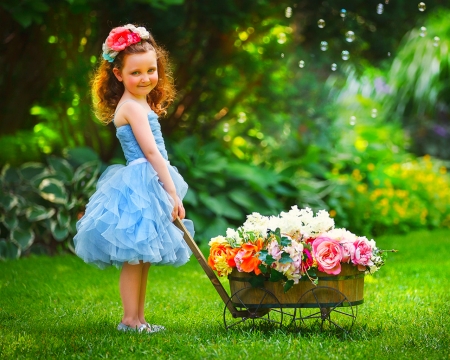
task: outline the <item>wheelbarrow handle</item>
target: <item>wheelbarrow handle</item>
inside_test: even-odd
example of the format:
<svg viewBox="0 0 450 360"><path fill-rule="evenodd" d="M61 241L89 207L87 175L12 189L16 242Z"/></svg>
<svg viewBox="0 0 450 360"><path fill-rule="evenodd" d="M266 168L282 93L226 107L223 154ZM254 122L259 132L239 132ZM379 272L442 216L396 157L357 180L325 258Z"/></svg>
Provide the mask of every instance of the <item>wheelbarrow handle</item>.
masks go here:
<svg viewBox="0 0 450 360"><path fill-rule="evenodd" d="M193 253L206 274L215 288L217 292L227 307L231 314L236 314L237 312L236 308L233 305L228 294L215 273L208 264L203 254L194 240L178 216L174 221L175 226L177 226L184 234L184 239L187 244Z"/></svg>

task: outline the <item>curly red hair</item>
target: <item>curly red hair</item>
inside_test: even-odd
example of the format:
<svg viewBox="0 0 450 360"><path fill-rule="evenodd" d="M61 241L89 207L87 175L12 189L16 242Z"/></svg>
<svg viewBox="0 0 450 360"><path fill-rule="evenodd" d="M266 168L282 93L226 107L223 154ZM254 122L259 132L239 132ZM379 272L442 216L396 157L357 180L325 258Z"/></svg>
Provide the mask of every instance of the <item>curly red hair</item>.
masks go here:
<svg viewBox="0 0 450 360"><path fill-rule="evenodd" d="M158 82L154 89L148 94L147 101L152 110L158 115L163 115L167 113L167 109L174 99L176 94L167 52L159 46L156 43L151 34L148 40L143 39L138 43L128 46L124 50L119 52L112 63L102 59L99 66L95 71L91 83L91 90L93 98L94 111L99 120L106 124L112 121L115 110L124 92L124 85L114 76L113 69L116 68L122 70L125 58L128 55L150 51L155 51L157 56L157 60Z"/></svg>

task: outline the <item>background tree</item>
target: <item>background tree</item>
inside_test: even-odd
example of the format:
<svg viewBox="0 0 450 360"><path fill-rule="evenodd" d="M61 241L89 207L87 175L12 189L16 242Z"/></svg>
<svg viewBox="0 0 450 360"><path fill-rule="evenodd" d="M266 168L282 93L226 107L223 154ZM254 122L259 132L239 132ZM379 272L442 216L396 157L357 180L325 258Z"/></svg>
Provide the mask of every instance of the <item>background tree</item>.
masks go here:
<svg viewBox="0 0 450 360"><path fill-rule="evenodd" d="M290 1L128 0L116 2L73 0L31 0L18 3L8 0L0 4L1 33L0 64L4 70L0 74L0 165L8 163L1 171L0 231L3 247L12 253L29 248L33 238L48 244L65 240L70 248L70 236L90 190L81 197L83 184L71 182L69 174L87 172L91 174L105 163L124 161L113 126L104 127L93 118L89 88L90 72L98 64L102 43L112 27L131 22L146 26L171 55L178 98L161 121L171 159L191 186L185 203L199 230L197 239L204 240L223 231L230 224L239 224L248 212L276 213L294 204L328 209L340 224L356 232L375 233L406 230L416 226L429 227L450 225L450 208L436 204L447 203L448 176L446 164L432 159L416 160L409 150L421 155L428 153L448 158L445 144L448 126L448 67L446 60L449 36L445 21L450 5L444 0L427 0L425 12L419 11L417 3L405 0L379 2L366 0L313 2L305 0ZM19 242L12 234L36 215L42 222L26 230ZM64 157L45 160L49 165L26 163L30 161L44 161L50 154ZM430 183L439 183L442 194L434 196ZM418 30L422 26L428 27L428 36L421 38ZM51 199L67 198L71 203L52 203ZM432 46L434 36L440 36L440 47ZM398 51L403 36L409 30L411 34ZM80 165L88 162L92 168L77 170ZM349 60L342 59L342 50L349 51ZM399 171L410 164L414 172ZM421 175L424 171L434 175L425 179ZM69 231L64 230L64 222L71 222ZM430 60L440 66L427 67ZM100 158L88 150L84 147L93 148ZM433 17L440 9L447 11Z"/></svg>

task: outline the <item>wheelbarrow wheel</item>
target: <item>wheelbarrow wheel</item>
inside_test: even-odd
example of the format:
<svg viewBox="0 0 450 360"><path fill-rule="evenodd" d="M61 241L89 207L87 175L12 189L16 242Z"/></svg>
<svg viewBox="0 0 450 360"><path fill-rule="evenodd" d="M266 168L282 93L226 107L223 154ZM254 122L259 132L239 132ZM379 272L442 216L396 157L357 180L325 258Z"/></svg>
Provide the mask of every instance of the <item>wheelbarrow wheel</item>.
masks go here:
<svg viewBox="0 0 450 360"><path fill-rule="evenodd" d="M350 302L346 296L336 288L322 286L318 286L302 294L299 302L298 313L294 319L294 323L307 326L314 331L321 330L319 331L334 330L340 332L347 332L351 329L355 322L357 314L356 306L352 306Z"/></svg>
<svg viewBox="0 0 450 360"><path fill-rule="evenodd" d="M283 312L281 304L273 293L263 288L246 287L239 290L233 294L225 305L223 315L224 324L226 329L235 328L243 330L267 330L282 326L283 318ZM234 315L228 309L228 305L231 302L237 311Z"/></svg>

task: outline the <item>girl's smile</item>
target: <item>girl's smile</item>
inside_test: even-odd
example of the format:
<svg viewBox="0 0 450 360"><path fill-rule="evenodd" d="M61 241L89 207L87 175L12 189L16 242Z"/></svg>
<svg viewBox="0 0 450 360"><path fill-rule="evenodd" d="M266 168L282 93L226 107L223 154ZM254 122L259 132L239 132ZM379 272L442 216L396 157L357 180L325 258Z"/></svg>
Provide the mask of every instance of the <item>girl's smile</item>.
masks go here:
<svg viewBox="0 0 450 360"><path fill-rule="evenodd" d="M114 68L114 73L117 79L123 83L125 88L125 91L137 98L145 98L157 84L158 80L157 64L156 53L153 51L148 51L146 52L127 55L124 60L124 65L121 70Z"/></svg>

